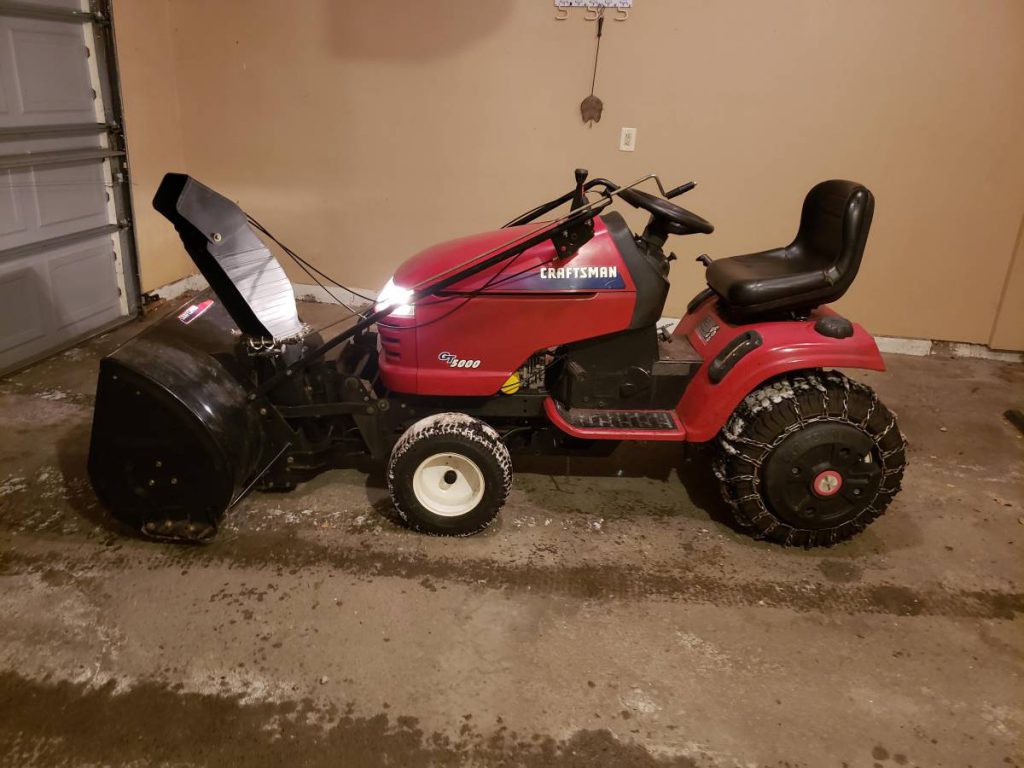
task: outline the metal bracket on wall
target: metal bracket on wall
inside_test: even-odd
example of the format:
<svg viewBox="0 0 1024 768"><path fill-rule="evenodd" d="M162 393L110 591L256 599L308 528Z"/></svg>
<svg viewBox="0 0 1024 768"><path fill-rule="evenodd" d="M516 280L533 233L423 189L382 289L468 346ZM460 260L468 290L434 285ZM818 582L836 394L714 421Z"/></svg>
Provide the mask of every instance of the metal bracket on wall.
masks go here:
<svg viewBox="0 0 1024 768"><path fill-rule="evenodd" d="M629 17L629 10L632 6L632 0L553 0L556 10L555 19L561 21L569 18L569 9L574 8L585 8L584 21L596 21L606 8L614 9L616 13L614 20L619 22L626 21Z"/></svg>

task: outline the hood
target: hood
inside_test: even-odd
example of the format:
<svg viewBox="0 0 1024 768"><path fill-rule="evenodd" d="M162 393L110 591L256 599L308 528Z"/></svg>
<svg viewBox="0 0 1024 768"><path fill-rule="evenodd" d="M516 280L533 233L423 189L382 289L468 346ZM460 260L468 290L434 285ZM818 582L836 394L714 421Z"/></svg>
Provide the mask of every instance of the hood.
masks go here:
<svg viewBox="0 0 1024 768"><path fill-rule="evenodd" d="M456 239L431 246L405 261L394 274L394 283L401 288L422 288L452 271L486 259L502 248L521 241L550 223L531 223L523 226L506 228ZM494 280L491 284L496 290L536 288L534 279L543 266L556 263L555 249L551 240L545 240L513 258L494 265L451 286L450 290L457 291L475 290ZM584 265L598 261L605 264L618 263L617 254L607 253L608 247L605 224L598 216L594 221L594 237L573 256L560 264Z"/></svg>

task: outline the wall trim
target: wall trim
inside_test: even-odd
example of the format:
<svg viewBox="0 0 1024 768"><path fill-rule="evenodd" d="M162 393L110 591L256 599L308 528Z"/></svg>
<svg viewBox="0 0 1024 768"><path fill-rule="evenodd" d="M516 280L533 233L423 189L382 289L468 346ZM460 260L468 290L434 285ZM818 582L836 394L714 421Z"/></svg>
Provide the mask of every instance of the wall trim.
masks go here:
<svg viewBox="0 0 1024 768"><path fill-rule="evenodd" d="M995 350L986 345L960 342L934 341L932 344L931 355L948 356L960 358L975 358L993 360L1004 362L1017 363L1024 362L1024 352L1003 350Z"/></svg>
<svg viewBox="0 0 1024 768"><path fill-rule="evenodd" d="M208 287L208 283L202 275L197 273L167 284L151 291L146 292L146 295L157 296L161 299L175 299L180 297L187 293L191 292L204 290Z"/></svg>
<svg viewBox="0 0 1024 768"><path fill-rule="evenodd" d="M336 303L322 286L316 285L293 283L296 299L300 301L310 301L318 303ZM376 297L377 291L354 287L362 297L347 290L334 286L329 286L331 293L341 301L354 307L361 307L368 303L364 297Z"/></svg>
<svg viewBox="0 0 1024 768"><path fill-rule="evenodd" d="M880 351L884 353L926 357L931 355L958 358L983 359L1014 363L1024 363L1024 352L994 350L983 344L897 337L877 336L876 341ZM202 291L209 286L201 274L194 274L168 284L150 292L164 299L175 299L191 291ZM318 303L334 303L326 291L320 285L293 283L296 299L300 301L310 301ZM365 300L348 291L331 285L332 292L341 300L358 307L365 304ZM663 317L658 324L672 331L678 322L678 318ZM360 293L374 298L378 291L354 287Z"/></svg>
<svg viewBox="0 0 1024 768"><path fill-rule="evenodd" d="M881 336L876 338L876 343L880 351L884 353L917 356L929 356L932 352L933 342L927 339Z"/></svg>
<svg viewBox="0 0 1024 768"><path fill-rule="evenodd" d="M999 350L995 350L984 344L894 337L875 337L880 351L885 353L918 356L933 356L984 359L1015 363L1024 362L1024 352Z"/></svg>

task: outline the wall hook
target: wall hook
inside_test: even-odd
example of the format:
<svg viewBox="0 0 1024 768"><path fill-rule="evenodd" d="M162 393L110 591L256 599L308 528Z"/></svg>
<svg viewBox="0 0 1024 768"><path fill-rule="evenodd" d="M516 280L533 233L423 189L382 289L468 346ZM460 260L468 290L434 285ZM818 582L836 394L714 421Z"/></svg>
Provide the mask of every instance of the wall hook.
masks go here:
<svg viewBox="0 0 1024 768"><path fill-rule="evenodd" d="M584 19L586 21L597 21L603 14L604 9L589 5L586 8L586 13Z"/></svg>
<svg viewBox="0 0 1024 768"><path fill-rule="evenodd" d="M626 21L629 17L629 9L621 7L616 7L616 12L615 21L621 22Z"/></svg>
<svg viewBox="0 0 1024 768"><path fill-rule="evenodd" d="M555 20L566 20L569 16L569 11L567 7L556 7L556 11Z"/></svg>

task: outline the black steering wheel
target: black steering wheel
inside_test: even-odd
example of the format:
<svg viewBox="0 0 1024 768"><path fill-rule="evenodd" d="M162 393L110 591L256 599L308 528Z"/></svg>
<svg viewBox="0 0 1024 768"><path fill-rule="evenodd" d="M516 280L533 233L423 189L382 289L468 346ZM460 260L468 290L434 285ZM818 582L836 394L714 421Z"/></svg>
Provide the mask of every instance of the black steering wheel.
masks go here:
<svg viewBox="0 0 1024 768"><path fill-rule="evenodd" d="M668 234L684 235L698 233L709 234L714 231L714 226L702 217L692 212L682 208L667 200L636 189L624 189L619 191L619 196L625 201L635 207L647 210L657 221L657 228Z"/></svg>

